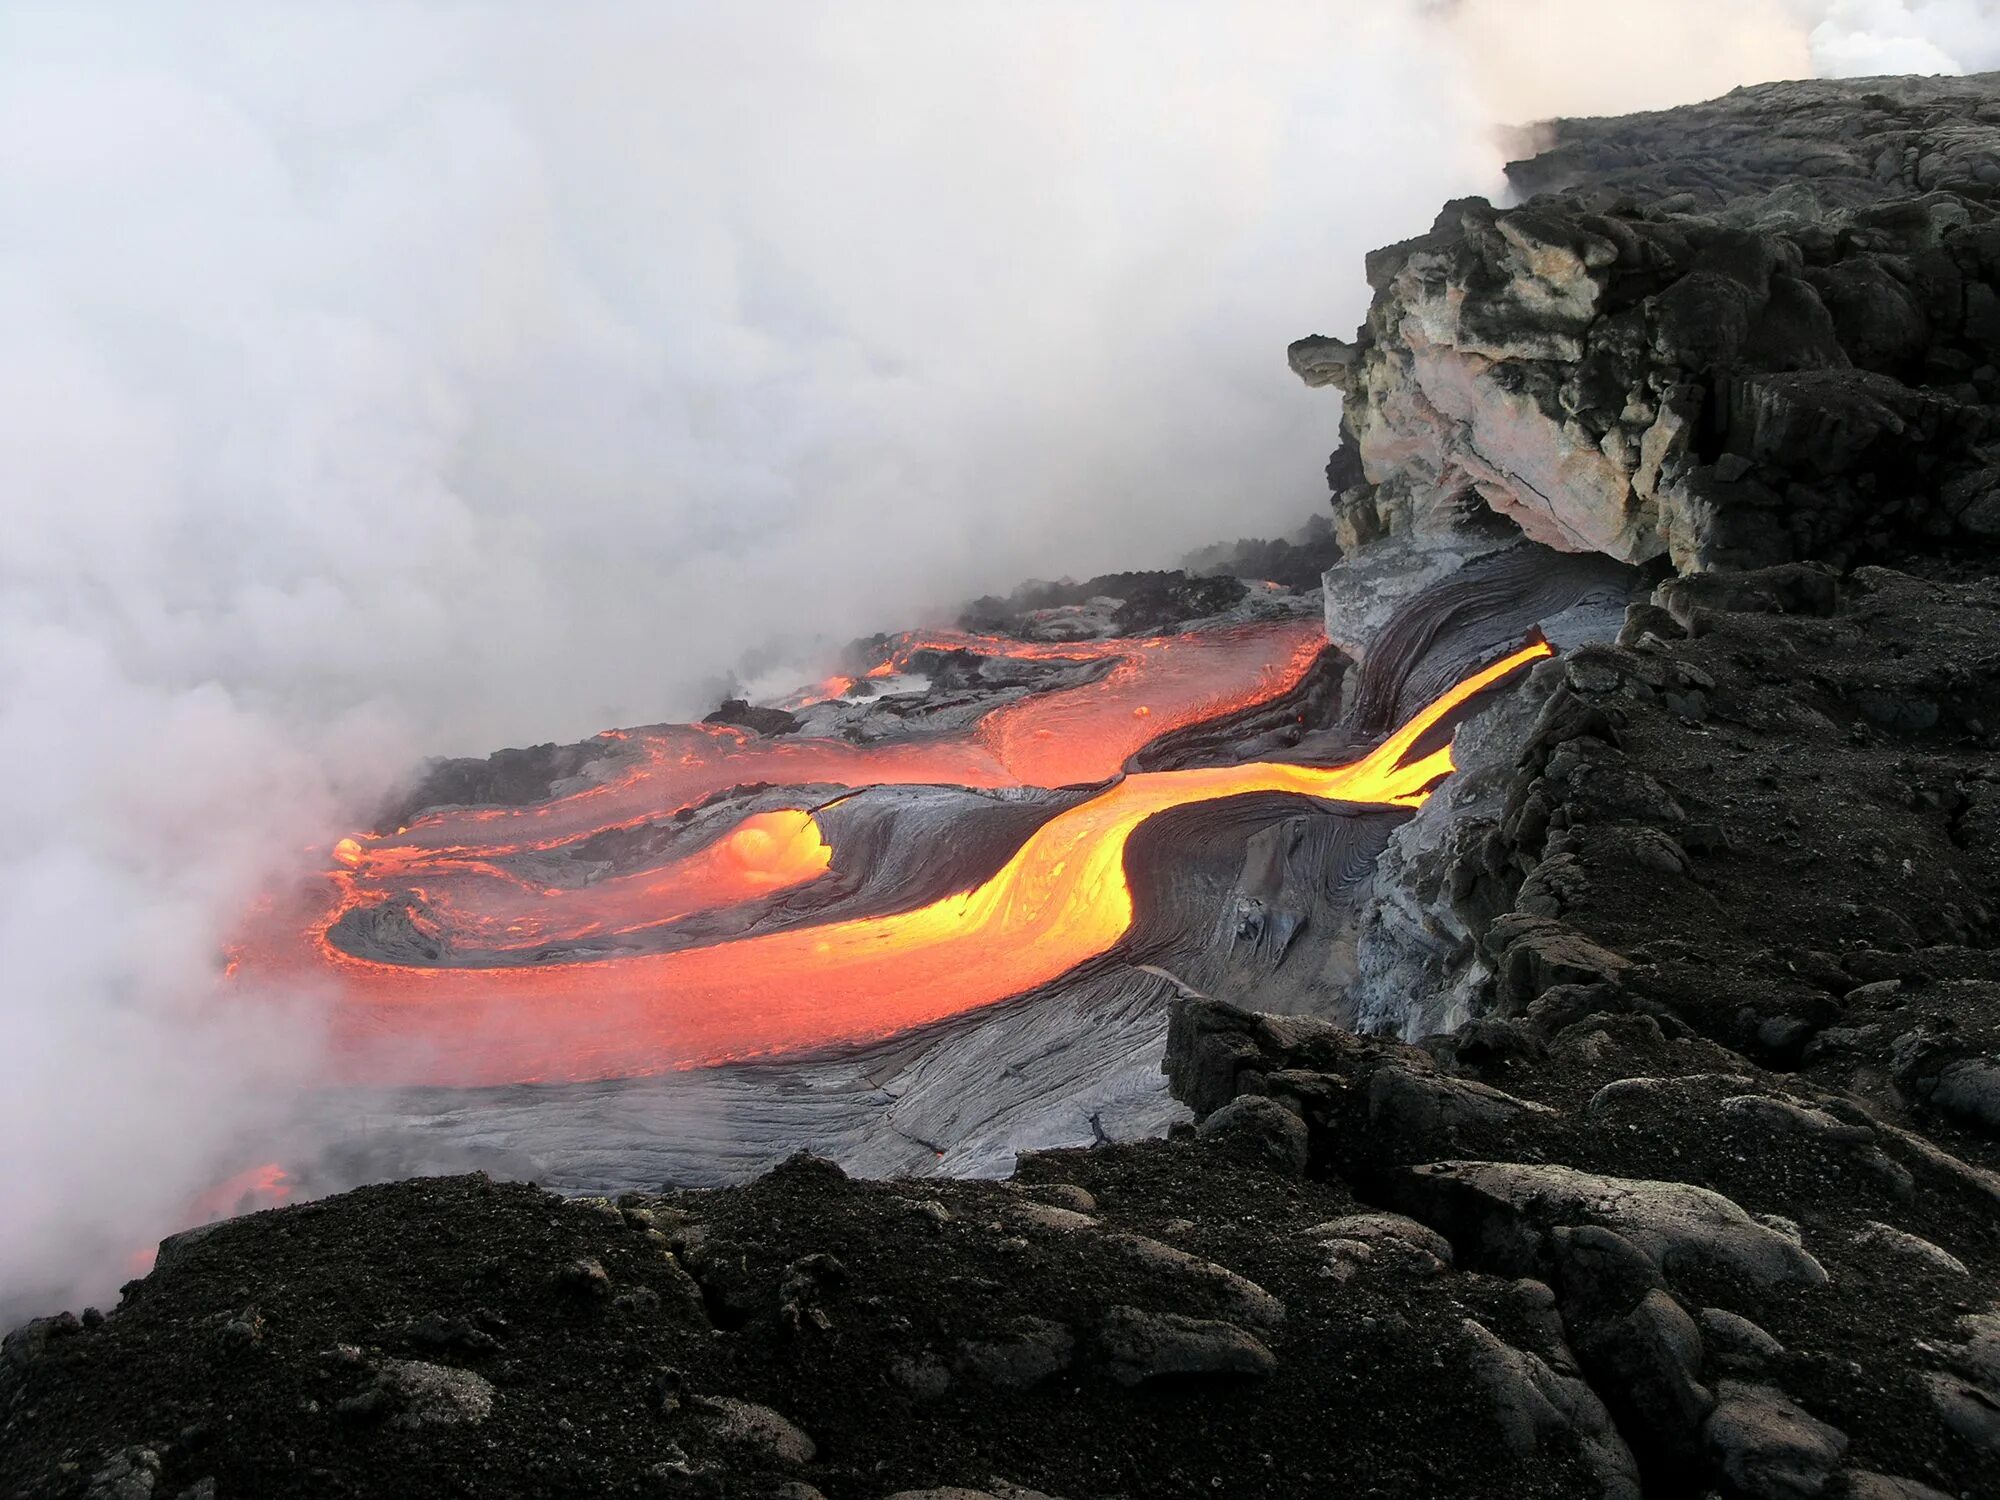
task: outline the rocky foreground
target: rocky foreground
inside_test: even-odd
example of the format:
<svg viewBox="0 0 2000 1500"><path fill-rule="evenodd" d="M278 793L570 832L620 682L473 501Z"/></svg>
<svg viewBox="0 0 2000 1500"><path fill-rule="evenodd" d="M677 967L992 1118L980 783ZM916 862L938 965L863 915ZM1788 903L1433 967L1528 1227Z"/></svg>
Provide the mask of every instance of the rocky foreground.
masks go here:
<svg viewBox="0 0 2000 1500"><path fill-rule="evenodd" d="M1514 169L1526 206L1453 205L1432 235L1375 257L1376 307L1357 341L1304 340L1293 365L1348 395L1333 476L1344 557L1326 577L1329 632L1364 662L1383 609L1527 539L1648 568L1655 586L1610 638L1572 645L1463 736L1465 772L1391 841L1359 952L1368 1036L1309 1015L1264 1015L1252 987L1177 1002L1165 1066L1198 1123L1167 1140L1023 1156L1011 1182L859 1181L806 1157L744 1186L576 1200L471 1176L386 1184L181 1235L112 1314L45 1319L9 1335L0 1364L0 1491L90 1497L444 1494L1057 1497L1393 1495L1845 1497L1878 1500L2000 1494L2000 568L2000 79L1772 86L1663 116L1557 125L1550 152Z"/></svg>

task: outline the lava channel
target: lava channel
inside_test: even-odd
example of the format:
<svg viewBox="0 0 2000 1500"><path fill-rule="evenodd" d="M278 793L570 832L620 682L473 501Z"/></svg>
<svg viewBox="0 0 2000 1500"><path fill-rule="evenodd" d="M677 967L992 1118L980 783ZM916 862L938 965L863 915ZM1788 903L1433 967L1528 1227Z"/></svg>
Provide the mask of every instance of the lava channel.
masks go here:
<svg viewBox="0 0 2000 1500"><path fill-rule="evenodd" d="M1417 755L1418 744L1473 696L1550 651L1538 643L1464 679L1359 761L1325 768L1266 762L1124 775L1041 825L997 873L972 888L894 915L837 920L673 951L497 968L427 967L360 957L328 941L328 928L346 910L412 886L425 862L417 848L344 841L331 899L291 946L246 944L243 969L267 979L312 972L332 980L331 1027L356 1081L473 1086L634 1076L864 1042L977 1009L1033 990L1114 949L1130 927L1134 911L1123 859L1131 832L1165 809L1251 793L1282 792L1369 806L1417 807L1452 766L1448 746ZM955 742L862 747L823 741L757 743L756 770L720 782L770 780L774 761L812 766L800 779L860 784L934 779L907 773L922 764L939 779L993 785L954 774L978 755L1007 785L1009 747L1065 785L1085 766L1111 776L1136 746L1204 709L1206 717L1267 698L1301 675L1314 653L1266 627L1256 668L1223 693L1212 676L1198 695L1179 677L1181 713L1153 717L1137 740L1116 721L1133 718L1129 693L1146 678L1147 642L1108 676L1086 687L1017 701L993 712L1016 723ZM747 885L812 880L835 859L808 813L744 827L757 836L714 857L706 875L667 881L675 900L740 901ZM628 778L597 809L619 814L716 780L707 762L679 781L650 759L639 775L655 774L648 800ZM522 846L452 844L428 856L464 866ZM425 821L444 838L463 833L462 820L495 821L471 811ZM1040 743L1031 727L1065 722L1074 732ZM632 885L626 915L645 910L644 886Z"/></svg>

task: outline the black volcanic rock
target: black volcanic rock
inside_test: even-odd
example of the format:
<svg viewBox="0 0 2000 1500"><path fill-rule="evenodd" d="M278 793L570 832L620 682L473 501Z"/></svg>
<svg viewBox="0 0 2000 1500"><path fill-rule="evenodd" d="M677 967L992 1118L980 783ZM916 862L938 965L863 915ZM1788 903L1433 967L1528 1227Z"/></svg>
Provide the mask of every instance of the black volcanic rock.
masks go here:
<svg viewBox="0 0 2000 1500"><path fill-rule="evenodd" d="M1514 1283L1385 1248L1338 1279L1314 1227L1353 1218L1358 1205L1344 1185L1265 1169L1224 1142L1161 1143L1025 1158L1017 1183L855 1181L821 1163L795 1162L743 1188L566 1202L528 1186L458 1176L382 1186L228 1222L144 1281L100 1328L11 1344L0 1492L80 1497L92 1475L133 1446L152 1453L162 1495L214 1480L216 1494L771 1495L802 1483L831 1500L874 1500L904 1490L952 1484L996 1493L1292 1496L1336 1492L1358 1473L1384 1489L1483 1496L1594 1494L1561 1422L1512 1444L1502 1411L1472 1372L1475 1356L1495 1348L1538 1360L1560 1356ZM266 1327L255 1351L231 1352L211 1337L216 1302L238 1306L240 1287L253 1290ZM427 1336L412 1360L413 1329L482 1331L470 1345ZM690 1318L680 1289L692 1276L708 1315Z"/></svg>
<svg viewBox="0 0 2000 1500"><path fill-rule="evenodd" d="M797 718L792 714L778 708L755 706L740 698L726 700L704 719L705 723L725 725L747 728L760 735L774 736L790 733L797 727Z"/></svg>
<svg viewBox="0 0 2000 1500"><path fill-rule="evenodd" d="M524 806L548 799L562 782L579 775L594 764L617 758L622 753L619 742L600 737L569 744L550 744L501 750L485 757L431 760L413 785L396 797L378 820L378 828L392 829L407 823L427 809L448 806Z"/></svg>
<svg viewBox="0 0 2000 1500"><path fill-rule="evenodd" d="M1332 385L1346 395L1341 447L1330 469L1342 542L1351 548L1383 535L1453 532L1472 513L1491 509L1546 545L1642 562L1663 556L1681 571L1819 558L1841 563L1991 543L1983 496L2000 436L2000 77L1762 85L1684 111L1548 125L1552 149L1509 170L1529 202L1501 210L1475 198L1449 204L1429 234L1377 252L1368 263L1376 298L1355 341L1313 336L1291 346L1292 367L1309 386Z"/></svg>
<svg viewBox="0 0 2000 1500"><path fill-rule="evenodd" d="M1349 397L1336 483L1342 557L1327 586L1357 631L1355 702L1408 675L1405 651L1480 637L1498 594L1524 597L1602 570L1623 622L1532 671L1454 743L1460 774L1417 815L1340 820L1297 799L1237 850L1165 813L1132 835L1137 953L1172 953L1155 887L1221 891L1304 850L1329 883L1371 879L1415 956L1366 1014L1381 1036L1270 1010L1311 987L1281 965L1306 910L1221 909L1218 927L1274 961L1177 989L1163 1066L1206 1135L1020 1156L1013 1181L865 1181L807 1157L742 1186L574 1201L466 1176L377 1186L180 1235L109 1316L39 1320L0 1350L0 1491L25 1494L690 1494L869 1500L900 1494L1196 1497L1362 1494L1921 1500L2000 1493L2000 620L1995 79L1768 85L1680 112L1549 126L1550 153L1512 169L1528 205L1451 204L1433 233L1369 257L1378 297L1362 339L1294 345L1294 368ZM1026 628L1023 611L1198 585L1186 572L1047 587L983 605L990 628ZM438 793L489 801L582 767L549 746L503 769L446 773ZM1556 546L1650 569L1511 548L1487 511ZM1263 753L1285 726L1248 715L1214 728ZM1324 667L1280 712L1331 698ZM1176 741L1175 755L1224 755L1214 737ZM1388 608L1396 575L1424 591Z"/></svg>
<svg viewBox="0 0 2000 1500"><path fill-rule="evenodd" d="M1894 77L1776 82L1740 88L1715 100L1656 112L1616 117L1556 120L1526 133L1540 149L1507 167L1509 179L1523 196L1569 191L1606 203L1622 198L1704 212L1751 194L1781 193L1848 209L1938 190L1981 200L2000 198L2000 171L1992 163L2000 145L2000 110L1994 107L1995 74L1966 77Z"/></svg>
<svg viewBox="0 0 2000 1500"><path fill-rule="evenodd" d="M1024 584L1003 598L989 594L972 602L958 616L959 628L1015 636L1022 633L1037 612L1066 609L1099 597L1119 601L1112 615L1112 635L1145 636L1163 627L1226 611L1247 592L1239 578L1199 578L1177 568L1162 572L1116 572L1078 581Z"/></svg>

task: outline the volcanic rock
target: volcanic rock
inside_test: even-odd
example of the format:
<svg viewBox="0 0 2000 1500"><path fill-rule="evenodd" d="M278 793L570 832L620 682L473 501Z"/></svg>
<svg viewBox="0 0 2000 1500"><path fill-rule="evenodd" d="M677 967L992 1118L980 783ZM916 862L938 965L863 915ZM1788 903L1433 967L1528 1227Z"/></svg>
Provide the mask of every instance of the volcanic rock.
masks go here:
<svg viewBox="0 0 2000 1500"><path fill-rule="evenodd" d="M395 1400L396 1410L391 1419L394 1424L413 1428L436 1425L477 1425L490 1415L496 1394L491 1383L474 1372L426 1362L389 1360L382 1363L377 1386Z"/></svg>
<svg viewBox="0 0 2000 1500"><path fill-rule="evenodd" d="M1449 204L1428 234L1370 257L1374 305L1353 342L1314 336L1292 346L1292 368L1310 385L1331 385L1346 397L1342 426L1366 481L1338 493L1339 533L1348 545L1405 532L1450 537L1481 512L1500 516L1543 545L1640 561L1667 554L1680 570L1849 556L1888 530L1951 535L1957 515L1986 513L1974 501L1994 425L1995 258L1988 178L2000 172L1988 81L1901 79L1876 108L1849 84L1769 84L1681 113L1553 124L1554 149L1509 169L1517 185L1542 195L1506 211L1474 198ZM1567 187L1590 164L1616 161L1611 181ZM1795 151L1780 191L1768 174Z"/></svg>
<svg viewBox="0 0 2000 1500"><path fill-rule="evenodd" d="M1386 1213L1359 1213L1344 1216L1312 1227L1306 1231L1309 1236L1320 1241L1347 1240L1365 1243L1387 1242L1427 1253L1443 1264L1450 1264L1454 1255L1448 1240L1427 1226L1402 1215Z"/></svg>
<svg viewBox="0 0 2000 1500"><path fill-rule="evenodd" d="M762 735L784 735L796 729L799 722L794 714L776 708L752 705L743 699L727 699L702 721L706 723L743 727Z"/></svg>
<svg viewBox="0 0 2000 1500"><path fill-rule="evenodd" d="M1199 1376L1262 1376L1275 1369L1277 1361L1268 1348L1254 1336L1229 1321L1191 1318L1171 1313L1149 1313L1127 1306L1109 1309L1100 1327L1100 1338L1114 1378L1127 1386L1167 1378Z"/></svg>
<svg viewBox="0 0 2000 1500"><path fill-rule="evenodd" d="M1593 1492L1609 1500L1637 1500L1641 1492L1637 1467L1602 1404L1583 1380L1556 1372L1539 1356L1507 1345L1478 1322L1467 1319L1461 1327L1472 1344L1471 1363L1473 1374L1498 1416L1506 1443L1516 1456L1526 1458L1551 1439L1575 1442L1593 1482Z"/></svg>
<svg viewBox="0 0 2000 1500"><path fill-rule="evenodd" d="M1784 1355L1784 1346L1753 1321L1725 1309L1710 1307L1701 1309L1699 1326L1706 1349L1719 1364L1739 1366L1753 1370L1767 1367Z"/></svg>
<svg viewBox="0 0 2000 1500"><path fill-rule="evenodd" d="M2000 608L1992 548L2000 505L1999 79L1765 85L1681 112L1549 126L1550 151L1512 169L1523 205L1450 204L1430 234L1370 257L1375 303L1357 340L1302 340L1294 367L1347 397L1333 481L1338 559L1321 602L1249 587L1212 624L1323 608L1334 642L1297 695L1148 745L1148 768L1343 757L1536 628L1563 654L1500 688L1453 736L1454 776L1416 812L1360 816L1293 798L1239 799L1142 828L1127 852L1136 915L1129 953L990 1012L841 1055L590 1089L497 1091L480 1120L629 1175L562 1185L595 1192L668 1179L695 1185L562 1210L542 1191L460 1175L363 1188L176 1237L108 1317L30 1324L0 1355L0 1490L71 1499L115 1466L161 1493L713 1493L867 1500L951 1484L1022 1500L995 1468L1053 1494L1316 1494L1904 1496L2000 1493L2000 1166L1991 1099L2000 989ZM897 788L845 796L823 814L873 854L849 891L882 912L962 887L958 864L875 837L889 803L997 859L1082 793ZM813 732L880 738L972 726L987 709L1105 669L937 652L935 692L806 710ZM1083 640L1223 599L1199 566L1023 594L993 621L1028 638ZM440 769L410 803L520 804L617 774L623 751L606 739ZM712 837L745 810L808 805L798 788L762 788L665 826L598 835L574 869L539 854L524 872L583 881ZM421 1138L464 1112L452 1097L384 1101ZM466 1413L484 1390L493 1418L399 1425L430 1401ZM757 1172L803 1139L842 1159ZM638 1142L618 1168L571 1130ZM264 1327L247 1347L217 1337L250 1307ZM810 917L774 898L757 922ZM669 941L728 941L699 923Z"/></svg>
<svg viewBox="0 0 2000 1500"><path fill-rule="evenodd" d="M1827 1280L1824 1268L1794 1240L1754 1220L1736 1203L1709 1189L1682 1183L1637 1181L1597 1176L1564 1166L1478 1162L1446 1162L1412 1168L1400 1178L1398 1196L1416 1217L1476 1239L1498 1263L1531 1267L1542 1252L1547 1231L1558 1225L1600 1224L1620 1233L1670 1276L1681 1268L1725 1269L1758 1285L1821 1285Z"/></svg>
<svg viewBox="0 0 2000 1500"><path fill-rule="evenodd" d="M1704 1430L1704 1438L1727 1478L1745 1494L1764 1500L1785 1500L1822 1494L1849 1446L1845 1434L1818 1420L1775 1388L1725 1380L1719 1388L1717 1405Z"/></svg>
<svg viewBox="0 0 2000 1500"><path fill-rule="evenodd" d="M159 1453L144 1447L129 1447L116 1453L91 1476L85 1500L148 1500L155 1494L161 1470Z"/></svg>
<svg viewBox="0 0 2000 1500"><path fill-rule="evenodd" d="M813 1440L782 1415L768 1407L732 1397L690 1397L685 1409L723 1445L744 1449L782 1464L795 1465L811 1462L817 1450Z"/></svg>
<svg viewBox="0 0 2000 1500"><path fill-rule="evenodd" d="M1942 1248L1921 1237L1872 1219L1864 1224L1856 1237L1862 1243L1908 1257L1934 1270L1957 1275L1969 1275L1963 1262Z"/></svg>
<svg viewBox="0 0 2000 1500"><path fill-rule="evenodd" d="M961 1378L1004 1389L1026 1389L1069 1367L1075 1340L1069 1327L1051 1320L1027 1316L997 1337L961 1343L952 1367Z"/></svg>
<svg viewBox="0 0 2000 1500"><path fill-rule="evenodd" d="M1235 1099L1203 1121L1198 1131L1202 1137L1261 1161L1289 1175L1300 1175L1307 1165L1310 1150L1308 1129L1299 1116L1271 1099L1246 1094Z"/></svg>

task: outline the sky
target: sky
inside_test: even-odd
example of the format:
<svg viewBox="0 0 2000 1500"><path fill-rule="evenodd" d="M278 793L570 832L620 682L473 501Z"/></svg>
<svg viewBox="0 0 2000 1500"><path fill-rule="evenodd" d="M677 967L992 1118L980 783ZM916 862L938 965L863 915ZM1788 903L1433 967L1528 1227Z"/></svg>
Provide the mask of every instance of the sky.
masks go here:
<svg viewBox="0 0 2000 1500"><path fill-rule="evenodd" d="M1365 311L1364 251L1423 230L1446 197L1501 190L1499 126L1548 115L1664 107L1770 77L2000 67L2000 19L1989 0L1808 4L1798 0L1337 0L779 3L151 5L14 0L0 9L0 803L0 1304L103 1293L126 1246L155 1239L317 1069L318 1048L292 997L221 988L215 958L243 909L420 760L702 713L749 652L780 640L810 676L815 649L1035 577L1167 564L1206 541L1290 531L1319 510L1337 407L1285 371L1290 339L1352 328Z"/></svg>

